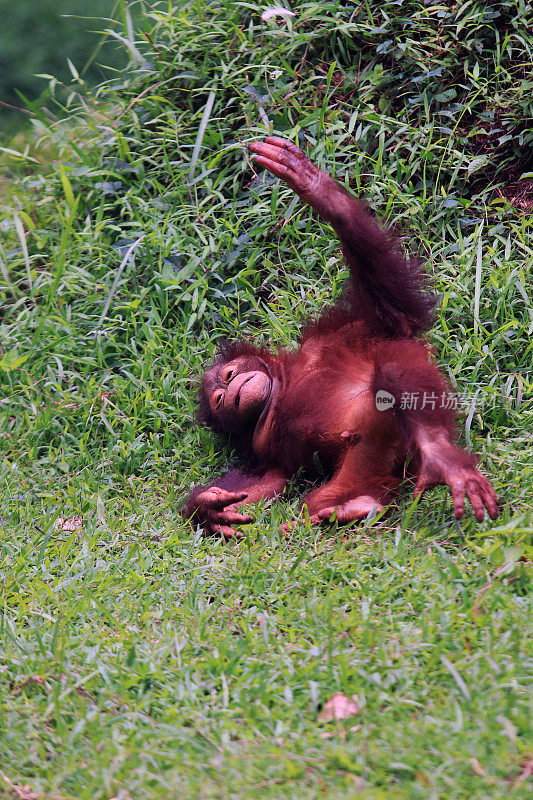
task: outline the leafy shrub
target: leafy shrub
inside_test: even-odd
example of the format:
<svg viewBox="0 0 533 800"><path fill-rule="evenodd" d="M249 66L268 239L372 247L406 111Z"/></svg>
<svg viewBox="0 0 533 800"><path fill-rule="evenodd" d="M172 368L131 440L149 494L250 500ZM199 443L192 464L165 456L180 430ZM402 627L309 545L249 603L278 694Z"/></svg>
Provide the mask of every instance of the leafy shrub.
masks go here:
<svg viewBox="0 0 533 800"><path fill-rule="evenodd" d="M527 296L521 265L530 252L526 240L506 233L504 222L530 203L531 102L529 5L521 2L440 4L402 0L368 3L357 8L337 2L300 2L293 17L261 18L265 5L227 2L146 5L136 38L126 28L123 39L130 66L105 82L88 102L74 84L70 95L71 122L52 125L42 116L39 130L62 152L51 174L39 182L31 174L21 180L31 206L6 216L8 279L3 293L4 384L11 386L23 364L30 387L41 374L61 397L68 384L80 387L89 371L107 369L111 383L133 399L143 386L159 383L169 366L171 342L184 351L179 396L193 419L185 375L201 369L202 351L212 349L217 339L267 326L267 334L284 346L295 340L298 320L337 292L345 273L326 225L311 220L292 195L269 176L254 173L244 143L269 131L298 139L322 166L370 199L380 214L410 237L419 251L441 261L434 273L447 310L443 328L435 332L450 360L450 371L477 374L481 364L473 353L490 342L482 369L489 384L523 366L514 346L528 325ZM485 259L506 257L504 274L481 288L478 246L485 219L490 223ZM145 409L127 437L160 429L159 411ZM148 385L138 366L139 349L159 352ZM61 452L51 428L32 456ZM180 426L173 397L167 397L165 414ZM101 426L96 449L117 429ZM481 340L463 353L473 331ZM515 319L509 327L507 311L511 296Z"/></svg>

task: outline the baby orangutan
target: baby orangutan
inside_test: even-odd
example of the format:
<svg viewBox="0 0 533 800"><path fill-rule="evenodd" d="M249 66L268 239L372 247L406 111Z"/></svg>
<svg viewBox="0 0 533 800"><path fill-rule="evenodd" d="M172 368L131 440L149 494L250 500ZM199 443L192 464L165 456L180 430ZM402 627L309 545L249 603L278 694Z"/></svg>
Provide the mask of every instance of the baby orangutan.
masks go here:
<svg viewBox="0 0 533 800"><path fill-rule="evenodd" d="M311 162L293 143L275 136L249 145L255 162L281 179L334 227L350 270L350 284L346 295L304 328L298 350L274 354L247 341L227 344L201 381L199 418L215 430L230 434L242 454L245 467L229 471L208 485L195 488L186 501L183 513L207 531L229 537L242 534L234 529L254 519L238 507L280 494L300 466L313 470L317 455L330 479L303 499L313 523L330 520L334 512L340 524L360 519L390 502L407 466L416 479L415 497L438 484L450 485L456 518L462 518L466 494L478 521L484 520L485 507L493 520L498 516L498 501L491 483L476 469L474 457L454 444L455 428L449 386L429 357L427 344L418 337L432 325L433 298L424 289L424 278L416 261L406 258L397 241L377 224L364 205Z"/></svg>

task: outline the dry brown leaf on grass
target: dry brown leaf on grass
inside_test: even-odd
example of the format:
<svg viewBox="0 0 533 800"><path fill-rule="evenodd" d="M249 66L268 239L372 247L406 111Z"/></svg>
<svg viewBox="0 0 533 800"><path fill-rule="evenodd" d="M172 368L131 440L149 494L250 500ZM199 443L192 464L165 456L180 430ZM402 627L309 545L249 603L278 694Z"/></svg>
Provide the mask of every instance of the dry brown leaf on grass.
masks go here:
<svg viewBox="0 0 533 800"><path fill-rule="evenodd" d="M40 675L33 675L22 681L16 684L11 682L9 686L10 691L14 692L19 690L33 683L35 683L44 686L46 685L45 681L45 677Z"/></svg>
<svg viewBox="0 0 533 800"><path fill-rule="evenodd" d="M69 531L73 531L78 530L83 528L83 520L81 516L74 516L69 518L58 517L55 523L54 528L56 530Z"/></svg>
<svg viewBox="0 0 533 800"><path fill-rule="evenodd" d="M469 760L471 767L475 774L479 776L483 776L485 773L480 763L477 758L473 757L472 756Z"/></svg>
<svg viewBox="0 0 533 800"><path fill-rule="evenodd" d="M32 791L30 785L25 785L21 786L12 782L4 773L1 777L4 784L7 785L10 796L17 798L17 800L38 800L42 796L37 793Z"/></svg>
<svg viewBox="0 0 533 800"><path fill-rule="evenodd" d="M261 18L264 22L271 18L281 17L284 18L294 17L296 13L286 8L281 6L277 6L263 11Z"/></svg>
<svg viewBox="0 0 533 800"><path fill-rule="evenodd" d="M362 707L359 699L357 695L350 697L341 692L337 692L325 703L324 707L318 716L319 722L329 722L338 719L345 719L355 715L360 712Z"/></svg>
<svg viewBox="0 0 533 800"><path fill-rule="evenodd" d="M515 778L512 785L515 786L524 781L528 781L533 774L533 756L527 758L523 761L521 765L522 769L521 773Z"/></svg>

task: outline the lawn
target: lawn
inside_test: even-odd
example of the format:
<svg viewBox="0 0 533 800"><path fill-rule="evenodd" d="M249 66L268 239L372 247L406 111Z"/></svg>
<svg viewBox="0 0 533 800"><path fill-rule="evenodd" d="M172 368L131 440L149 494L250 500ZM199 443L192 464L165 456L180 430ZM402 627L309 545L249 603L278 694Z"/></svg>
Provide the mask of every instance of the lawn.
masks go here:
<svg viewBox="0 0 533 800"><path fill-rule="evenodd" d="M533 106L531 6L524 2L458 3L370 0L357 7L337 2L291 4L296 15L260 18L268 3L145 2L136 30L126 23L122 39L131 63L94 91L74 75L71 84L53 86L56 115L33 108L33 127L3 148L0 211L0 588L0 797L22 800L141 798L335 798L469 800L530 797L533 753L530 731L529 567L531 558L532 422ZM258 506L243 538L226 544L181 519L180 507L191 486L221 472L234 459L229 445L195 424L196 381L223 339L244 336L280 347L296 346L301 323L341 291L346 272L334 233L275 179L253 172L244 144L272 131L298 142L317 163L367 201L426 263L439 297L436 325L427 339L462 400L461 443L475 451L503 501L500 519L478 524L470 513L457 523L448 491L440 486L415 505L409 483L386 517L342 527L315 528L298 517L298 497L308 490L309 476L299 475L288 498ZM337 692L351 699L350 716L328 720L328 704ZM287 536L281 525L297 518Z"/></svg>

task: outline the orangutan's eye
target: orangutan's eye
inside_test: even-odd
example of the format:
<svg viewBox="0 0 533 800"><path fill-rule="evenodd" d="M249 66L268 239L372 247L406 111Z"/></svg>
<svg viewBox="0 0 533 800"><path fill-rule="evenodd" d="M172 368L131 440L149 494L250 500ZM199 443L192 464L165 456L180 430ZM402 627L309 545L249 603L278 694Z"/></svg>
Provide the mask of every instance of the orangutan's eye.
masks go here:
<svg viewBox="0 0 533 800"><path fill-rule="evenodd" d="M223 399L224 394L223 391L219 390L213 395L212 400L212 401L215 411L218 411L221 406Z"/></svg>
<svg viewBox="0 0 533 800"><path fill-rule="evenodd" d="M235 367L232 366L227 368L223 375L223 380L226 382L230 382L235 375L237 371Z"/></svg>

